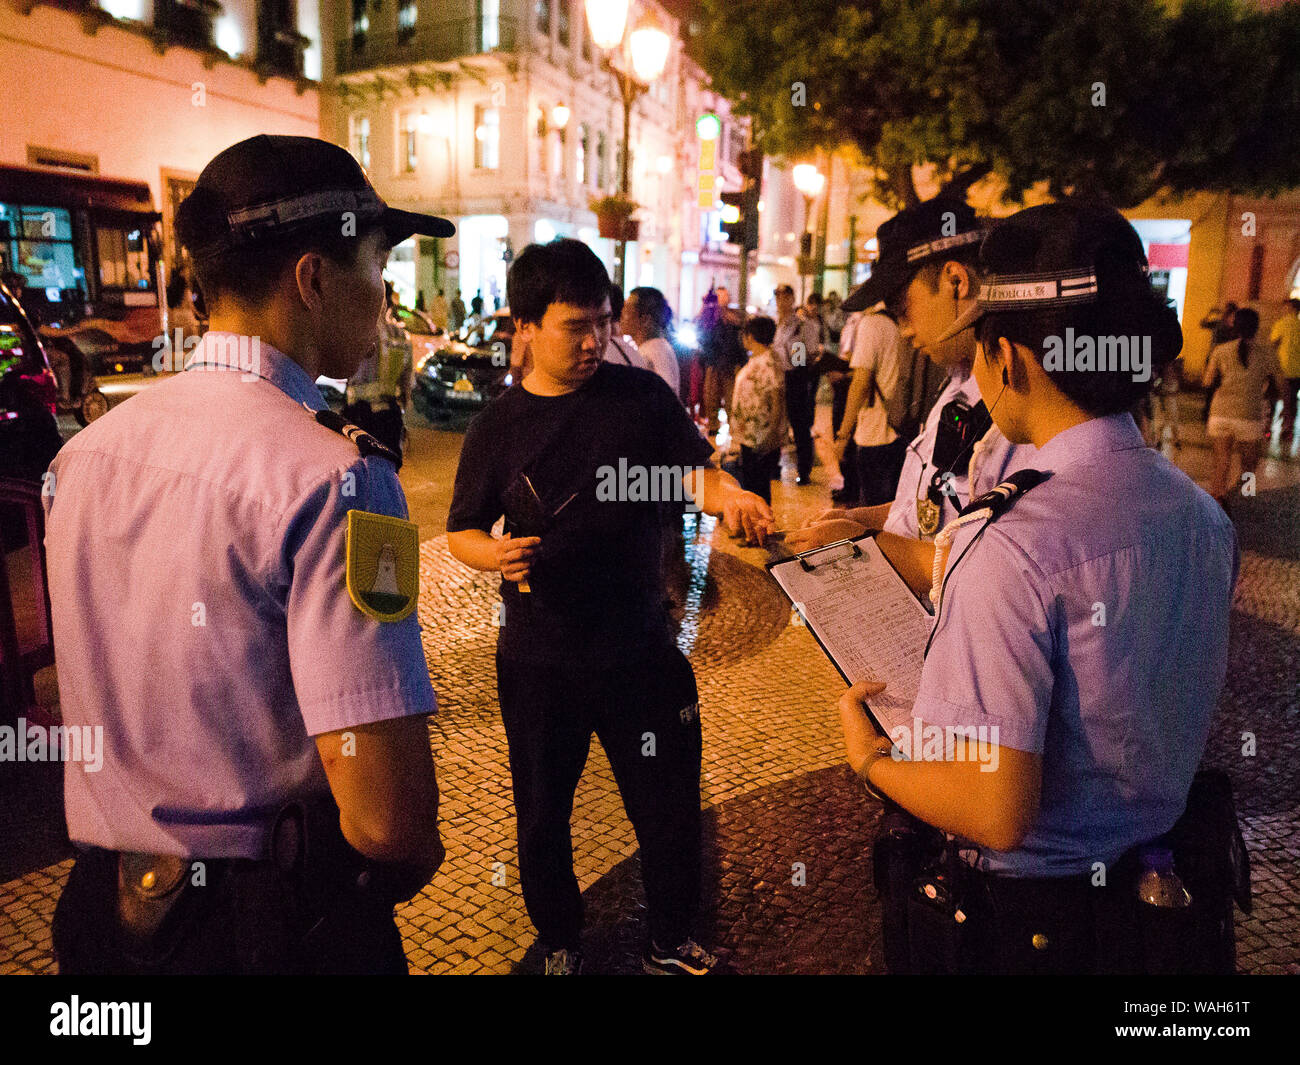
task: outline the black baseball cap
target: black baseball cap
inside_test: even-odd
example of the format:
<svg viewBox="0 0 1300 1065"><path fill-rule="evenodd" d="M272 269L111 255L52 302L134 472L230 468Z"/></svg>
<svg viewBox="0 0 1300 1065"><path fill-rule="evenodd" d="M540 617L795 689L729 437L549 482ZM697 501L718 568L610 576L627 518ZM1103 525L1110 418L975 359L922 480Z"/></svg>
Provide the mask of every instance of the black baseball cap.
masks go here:
<svg viewBox="0 0 1300 1065"><path fill-rule="evenodd" d="M345 149L319 138L263 134L238 142L216 155L202 171L191 193L179 207L176 222L179 240L196 260L287 235L330 219L342 223L344 213L352 213L359 229L375 222L383 227L393 245L415 234L448 238L456 232L454 224L445 218L393 209L383 201L356 160Z"/></svg>
<svg viewBox="0 0 1300 1065"><path fill-rule="evenodd" d="M893 297L907 285L925 262L946 256L958 249L979 243L983 239L984 231L970 206L954 196L940 196L904 210L882 223L877 232L878 256L869 279L851 293L841 306L845 312L860 311Z"/></svg>
<svg viewBox="0 0 1300 1065"><path fill-rule="evenodd" d="M997 223L988 234L980 248L981 283L975 304L959 317L938 339L946 340L975 325L987 314L999 311L1043 310L1095 302L1111 296L1128 296L1150 286L1146 278L1148 265L1141 239L1131 224L1115 208L1081 201L1065 200L1025 209ZM1109 262L1131 263L1132 270L1106 273L1122 291L1103 292L1097 271L1099 252L1104 248Z"/></svg>

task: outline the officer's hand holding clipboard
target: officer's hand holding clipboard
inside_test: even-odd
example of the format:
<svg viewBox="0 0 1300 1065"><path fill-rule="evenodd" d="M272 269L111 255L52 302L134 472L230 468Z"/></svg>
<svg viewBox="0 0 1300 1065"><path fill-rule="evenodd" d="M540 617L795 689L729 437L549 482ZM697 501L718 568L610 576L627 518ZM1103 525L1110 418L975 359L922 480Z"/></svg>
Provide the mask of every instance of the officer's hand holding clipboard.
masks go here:
<svg viewBox="0 0 1300 1065"><path fill-rule="evenodd" d="M838 706L845 743L847 761L872 794L883 801L883 797L871 786L866 774L867 769L876 758L892 754L894 747L892 740L883 734L867 703L868 699L879 695L887 688L883 682L859 681L848 688L838 701Z"/></svg>

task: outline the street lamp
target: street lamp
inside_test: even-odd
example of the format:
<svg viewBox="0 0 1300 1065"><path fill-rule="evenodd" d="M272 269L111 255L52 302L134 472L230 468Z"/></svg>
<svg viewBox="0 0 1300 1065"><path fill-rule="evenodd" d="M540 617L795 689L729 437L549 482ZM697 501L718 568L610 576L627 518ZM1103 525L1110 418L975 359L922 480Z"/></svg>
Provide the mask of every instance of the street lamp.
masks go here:
<svg viewBox="0 0 1300 1065"><path fill-rule="evenodd" d="M629 13L629 0L586 0L585 8L592 39L598 47L607 52L621 44L624 34Z"/></svg>
<svg viewBox="0 0 1300 1065"><path fill-rule="evenodd" d="M630 34L629 41L634 74L642 85L647 86L661 75L665 69L671 42L667 33L654 24L644 24Z"/></svg>
<svg viewBox="0 0 1300 1065"><path fill-rule="evenodd" d="M567 126L571 114L570 109L567 105L562 104L558 104L552 109L551 116L552 126L558 130L563 131Z"/></svg>
<svg viewBox="0 0 1300 1065"><path fill-rule="evenodd" d="M628 32L630 0L586 0L585 8L592 39L602 51L602 67L612 75L618 85L623 105L623 148L621 162L619 192L623 199L630 199L630 128L632 108L636 100L665 69L671 45L670 36L654 22L647 21ZM614 283L622 289L625 275L626 240L617 241ZM622 52L622 66L615 65L611 56L617 50Z"/></svg>
<svg viewBox="0 0 1300 1065"><path fill-rule="evenodd" d="M804 303L806 282L813 253L812 220L812 204L822 192L826 183L826 176L819 171L815 165L805 163L796 165L793 169L792 176L796 189L802 194L805 204L805 221L806 233L800 272L801 281L800 292L800 303Z"/></svg>
<svg viewBox="0 0 1300 1065"><path fill-rule="evenodd" d="M793 180L798 191L809 201L816 199L824 189L826 178L814 165L805 163L796 165L793 169Z"/></svg>

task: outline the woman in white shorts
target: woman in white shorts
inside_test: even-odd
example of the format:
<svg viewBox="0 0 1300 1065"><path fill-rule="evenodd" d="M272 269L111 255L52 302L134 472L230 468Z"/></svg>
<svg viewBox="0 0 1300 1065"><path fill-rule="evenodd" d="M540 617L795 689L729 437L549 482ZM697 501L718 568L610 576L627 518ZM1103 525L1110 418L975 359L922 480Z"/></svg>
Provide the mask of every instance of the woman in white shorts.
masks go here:
<svg viewBox="0 0 1300 1065"><path fill-rule="evenodd" d="M1271 378L1280 393L1285 385L1276 352L1270 345L1257 341L1259 314L1250 308L1237 311L1235 323L1239 338L1217 345L1211 350L1203 377L1203 385L1208 388L1219 378L1220 383L1211 403L1207 428L1214 454L1211 494L1224 505L1233 486L1229 481L1234 451L1240 457L1242 473L1254 473L1267 424L1264 396L1265 388Z"/></svg>

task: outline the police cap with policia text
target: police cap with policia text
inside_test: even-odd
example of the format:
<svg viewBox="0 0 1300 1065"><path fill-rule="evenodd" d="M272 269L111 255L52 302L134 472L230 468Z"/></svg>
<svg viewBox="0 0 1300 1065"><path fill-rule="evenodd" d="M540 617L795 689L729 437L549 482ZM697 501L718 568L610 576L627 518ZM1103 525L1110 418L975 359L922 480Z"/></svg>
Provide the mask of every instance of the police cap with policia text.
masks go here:
<svg viewBox="0 0 1300 1065"><path fill-rule="evenodd" d="M971 207L956 197L943 195L906 209L881 224L877 232L879 254L868 280L851 293L841 306L845 312L862 311L893 297L909 284L919 268L927 262L945 257L981 241L985 233Z"/></svg>
<svg viewBox="0 0 1300 1065"><path fill-rule="evenodd" d="M1140 291L1148 296L1153 312L1158 303L1146 280L1148 265L1141 239L1130 223L1115 208L1073 201L1063 201L1028 208L998 223L991 229L980 248L981 281L975 304L967 310L938 338L942 342L976 325L989 313L1053 310L1115 297L1127 298ZM1107 276L1124 282L1121 291L1101 291L1097 269L1099 251L1104 248L1112 261L1119 257L1132 268Z"/></svg>

